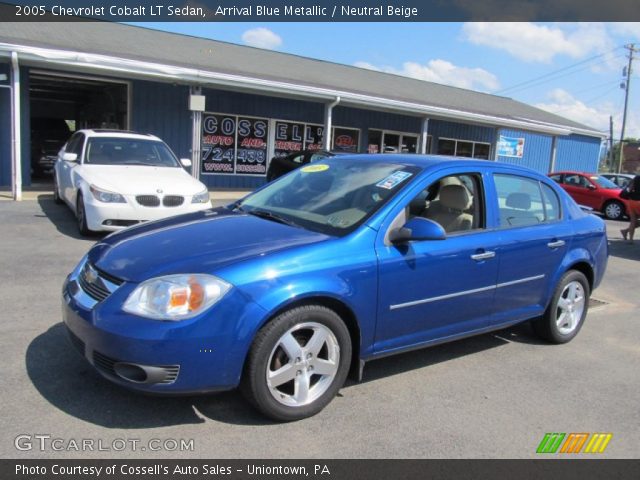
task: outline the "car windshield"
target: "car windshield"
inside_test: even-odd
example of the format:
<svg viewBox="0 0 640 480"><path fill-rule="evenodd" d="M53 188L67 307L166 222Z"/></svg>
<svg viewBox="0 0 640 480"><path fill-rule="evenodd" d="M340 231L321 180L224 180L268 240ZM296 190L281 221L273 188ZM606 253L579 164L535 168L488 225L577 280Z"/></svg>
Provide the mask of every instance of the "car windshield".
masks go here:
<svg viewBox="0 0 640 480"><path fill-rule="evenodd" d="M591 176L590 179L600 187L606 189L615 189L620 188L620 187L610 180L602 176Z"/></svg>
<svg viewBox="0 0 640 480"><path fill-rule="evenodd" d="M116 138L90 138L88 142L85 158L85 163L89 164L110 165L139 165L159 167L178 167L180 166L176 158L168 147L162 142L155 140Z"/></svg>
<svg viewBox="0 0 640 480"><path fill-rule="evenodd" d="M342 237L359 226L420 172L420 167L354 158L336 157L313 163L301 168L261 189L233 206L248 213L330 235Z"/></svg>

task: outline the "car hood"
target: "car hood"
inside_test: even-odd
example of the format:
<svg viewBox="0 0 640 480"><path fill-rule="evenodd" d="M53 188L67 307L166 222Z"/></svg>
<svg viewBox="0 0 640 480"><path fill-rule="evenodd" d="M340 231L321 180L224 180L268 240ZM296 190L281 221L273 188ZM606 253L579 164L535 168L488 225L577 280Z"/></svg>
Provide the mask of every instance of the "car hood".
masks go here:
<svg viewBox="0 0 640 480"><path fill-rule="evenodd" d="M89 261L105 272L123 280L139 282L156 276L183 273L213 273L221 267L292 247L323 241L331 237L299 228L293 227L245 214L236 213L224 208L217 208L179 216L130 228L107 237L93 247L89 253Z"/></svg>
<svg viewBox="0 0 640 480"><path fill-rule="evenodd" d="M204 184L192 177L184 170L180 168L141 166L97 165L80 165L78 173L89 183L99 188L126 195L153 194L159 193L170 194L193 195L205 189Z"/></svg>

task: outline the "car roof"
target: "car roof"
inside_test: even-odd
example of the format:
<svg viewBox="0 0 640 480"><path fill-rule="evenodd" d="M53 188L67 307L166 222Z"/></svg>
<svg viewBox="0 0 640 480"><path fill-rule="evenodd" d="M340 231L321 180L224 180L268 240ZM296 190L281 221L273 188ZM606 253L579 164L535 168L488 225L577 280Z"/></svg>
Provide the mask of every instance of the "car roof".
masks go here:
<svg viewBox="0 0 640 480"><path fill-rule="evenodd" d="M150 134L145 134L131 131L112 129L83 129L77 131L83 133L88 137L117 138L129 139L148 140L152 140L161 141L161 139L155 136Z"/></svg>
<svg viewBox="0 0 640 480"><path fill-rule="evenodd" d="M458 157L442 155L434 155L388 153L374 154L361 153L355 154L341 155L339 161L350 159L361 162L365 161L385 163L400 164L411 166L415 166L427 170L444 166L466 168L483 170L487 168L495 168L506 169L528 175L533 175L544 178L544 175L532 169L512 164L496 162L492 160L471 159L467 157Z"/></svg>
<svg viewBox="0 0 640 480"><path fill-rule="evenodd" d="M587 172L579 171L555 171L557 172L553 172L546 174L550 176L552 175L565 174L569 174L573 175L574 174L591 177L592 176L600 176L600 174L598 173Z"/></svg>

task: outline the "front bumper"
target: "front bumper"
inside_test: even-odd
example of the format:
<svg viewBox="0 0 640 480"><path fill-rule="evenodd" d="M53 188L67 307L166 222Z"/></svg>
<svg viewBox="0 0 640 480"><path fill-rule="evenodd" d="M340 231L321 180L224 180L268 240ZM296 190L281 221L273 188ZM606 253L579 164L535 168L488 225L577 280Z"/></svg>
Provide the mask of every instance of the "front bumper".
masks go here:
<svg viewBox="0 0 640 480"><path fill-rule="evenodd" d="M246 356L255 332L253 325L260 325L266 313L262 308L247 299L234 288L217 304L202 315L180 322L150 320L123 312L121 306L137 284L123 283L105 299L90 306L86 305L86 293L78 286L77 269L68 278L63 288L63 319L73 345L100 374L115 383L131 389L160 394L188 394L232 389L238 385Z"/></svg>
<svg viewBox="0 0 640 480"><path fill-rule="evenodd" d="M186 196L184 204L177 207L166 207L162 205L155 207L145 207L138 204L133 196L125 196L126 203L106 203L98 201L90 194L85 196L85 209L88 228L93 231L118 231L136 223L163 219L172 216L204 210L212 207L211 202L191 204L191 196Z"/></svg>

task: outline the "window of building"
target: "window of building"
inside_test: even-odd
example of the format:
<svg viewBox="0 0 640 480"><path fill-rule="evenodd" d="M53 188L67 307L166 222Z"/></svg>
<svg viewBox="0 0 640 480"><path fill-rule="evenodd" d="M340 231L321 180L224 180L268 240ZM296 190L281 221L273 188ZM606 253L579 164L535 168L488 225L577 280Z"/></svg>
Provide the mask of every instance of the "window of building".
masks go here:
<svg viewBox="0 0 640 480"><path fill-rule="evenodd" d="M418 150L419 135L412 133L397 132L384 130L369 129L368 134L368 142L367 153L416 153ZM427 153L431 145L428 142Z"/></svg>
<svg viewBox="0 0 640 480"><path fill-rule="evenodd" d="M479 159L489 159L491 145L489 143L443 138L439 138L437 145L437 154L463 157Z"/></svg>
<svg viewBox="0 0 640 480"><path fill-rule="evenodd" d="M333 129L332 149L337 151L357 153L359 149L359 144L360 132L358 129L342 128L337 127Z"/></svg>

